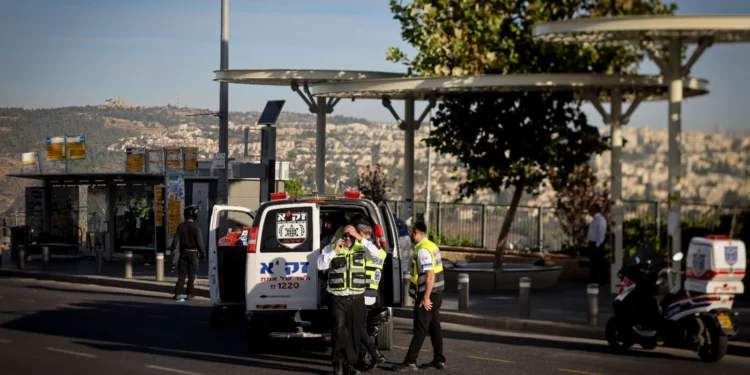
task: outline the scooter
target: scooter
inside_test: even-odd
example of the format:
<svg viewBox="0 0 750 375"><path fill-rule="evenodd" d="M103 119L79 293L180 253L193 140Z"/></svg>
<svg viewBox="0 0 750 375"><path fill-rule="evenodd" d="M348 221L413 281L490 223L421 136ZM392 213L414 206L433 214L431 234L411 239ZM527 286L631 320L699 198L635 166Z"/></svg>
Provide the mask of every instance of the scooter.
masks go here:
<svg viewBox="0 0 750 375"><path fill-rule="evenodd" d="M621 352L628 350L633 344L639 344L643 349L651 350L659 345L696 351L702 360L708 362L717 362L726 354L729 337L735 336L738 330L733 321L731 309L734 301L734 295L702 294L682 290L674 294L670 293L657 303L659 290L673 274L672 268L665 268L648 260L642 260L636 255L634 264L628 266L618 273L622 283L618 294L613 303L614 315L606 324L606 338L611 349ZM672 259L676 262L681 262L683 253L676 253Z"/></svg>

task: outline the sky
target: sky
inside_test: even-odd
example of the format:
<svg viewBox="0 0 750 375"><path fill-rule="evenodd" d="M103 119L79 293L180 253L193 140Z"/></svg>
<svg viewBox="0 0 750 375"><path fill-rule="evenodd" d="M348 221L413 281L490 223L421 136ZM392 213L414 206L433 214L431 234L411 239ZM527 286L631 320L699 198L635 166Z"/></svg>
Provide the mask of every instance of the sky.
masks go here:
<svg viewBox="0 0 750 375"><path fill-rule="evenodd" d="M147 106L173 104L218 110L219 84L213 80L220 59L220 0L26 0L22 1L0 0L0 107L41 108L103 104L106 99L120 97L128 103ZM387 0L230 0L230 69L321 69L405 72L405 67L384 60L387 46L401 47L413 56L414 50L401 40L399 23L392 18ZM712 46L695 65L691 75L709 79L710 95L687 100L683 107L683 130L711 130L719 122L726 129L750 129L747 88L750 84L750 44ZM306 112L307 108L290 88L231 84L228 104L232 111L261 111L267 100L286 99L286 111ZM750 0L677 0L680 14L750 14ZM333 113L390 122L394 119L378 100L341 101ZM643 103L632 117L630 125L664 129L667 123L667 103ZM642 67L641 74L658 74L656 66L647 61ZM588 108L590 123L601 125L601 118L593 108ZM403 114L400 103L393 104Z"/></svg>

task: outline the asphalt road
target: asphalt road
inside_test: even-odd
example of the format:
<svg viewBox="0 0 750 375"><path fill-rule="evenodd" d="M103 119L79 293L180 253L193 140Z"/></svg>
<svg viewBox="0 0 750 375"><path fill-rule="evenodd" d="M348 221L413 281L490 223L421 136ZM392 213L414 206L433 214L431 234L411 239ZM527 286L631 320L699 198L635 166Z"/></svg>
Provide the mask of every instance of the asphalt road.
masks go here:
<svg viewBox="0 0 750 375"><path fill-rule="evenodd" d="M217 330L210 329L206 323L210 304L206 299L177 304L163 294L35 280L0 278L0 374L91 374L122 375L143 374L168 375L249 374L330 373L328 348L319 343L280 341L268 349L266 354L250 356L246 353L242 331L233 325ZM714 374L742 374L750 368L750 346L732 346L730 354L717 364L701 363L692 352L660 348L654 351L635 350L626 355L608 354L605 342L493 331L456 325L444 324L445 345L449 368L444 373L465 374L684 374L704 372ZM385 352L389 366L402 360L410 338L409 321L398 319L396 323L395 341L397 346L393 351ZM428 339L420 361L432 360ZM390 373L387 368L369 372L375 374Z"/></svg>

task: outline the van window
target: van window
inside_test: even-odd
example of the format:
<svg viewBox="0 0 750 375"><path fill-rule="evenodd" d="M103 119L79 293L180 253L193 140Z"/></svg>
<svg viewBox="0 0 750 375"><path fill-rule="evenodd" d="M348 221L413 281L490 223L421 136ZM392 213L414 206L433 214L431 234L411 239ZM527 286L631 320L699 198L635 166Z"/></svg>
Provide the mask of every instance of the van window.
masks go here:
<svg viewBox="0 0 750 375"><path fill-rule="evenodd" d="M271 209L267 210L262 230L260 252L265 253L296 252L311 252L313 249L313 216L312 208L308 206L306 207L284 208Z"/></svg>

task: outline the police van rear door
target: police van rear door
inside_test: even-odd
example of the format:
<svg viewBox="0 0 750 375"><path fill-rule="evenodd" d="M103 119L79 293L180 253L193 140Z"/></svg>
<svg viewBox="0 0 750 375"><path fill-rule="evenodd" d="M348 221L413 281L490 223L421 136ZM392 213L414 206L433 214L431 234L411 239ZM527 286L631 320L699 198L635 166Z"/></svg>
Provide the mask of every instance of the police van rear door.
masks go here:
<svg viewBox="0 0 750 375"><path fill-rule="evenodd" d="M248 275L246 288L247 292L246 310L316 310L318 297L318 274L316 264L320 246L318 222L319 211L315 203L291 203L289 204L275 204L264 209L257 223L256 245L248 255Z"/></svg>
<svg viewBox="0 0 750 375"><path fill-rule="evenodd" d="M402 304L402 292L403 288L402 284L403 280L400 260L402 256L401 252L405 251L405 249L400 249L398 245L398 238L396 226L391 209L385 201L378 204L378 208L383 219L384 227L380 229L385 232L377 236L384 235L387 247L386 250L388 254L384 268L390 269L384 273L388 280L380 285L385 286L390 290L384 291L384 304L388 306L400 307Z"/></svg>
<svg viewBox="0 0 750 375"><path fill-rule="evenodd" d="M247 239L249 228L254 220L255 212L248 208L237 206L214 205L212 212L209 225L208 247L209 259L209 283L212 305L241 305L245 303L245 280L247 249ZM224 244L219 244L221 238L227 235L234 225L240 225L246 229L241 236L240 241L231 246Z"/></svg>

